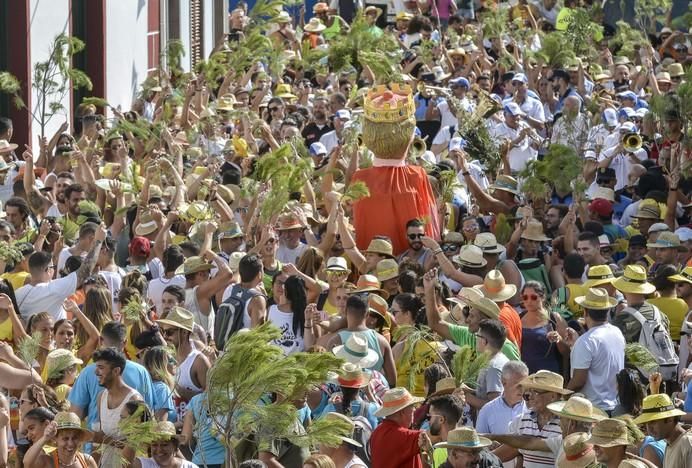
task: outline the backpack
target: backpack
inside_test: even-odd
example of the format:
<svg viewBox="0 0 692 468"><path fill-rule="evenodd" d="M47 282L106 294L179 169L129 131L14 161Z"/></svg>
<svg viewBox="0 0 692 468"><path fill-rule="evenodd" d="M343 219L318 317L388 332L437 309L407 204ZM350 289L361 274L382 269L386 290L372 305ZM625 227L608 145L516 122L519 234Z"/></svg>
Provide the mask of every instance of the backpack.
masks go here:
<svg viewBox="0 0 692 468"><path fill-rule="evenodd" d="M525 281L525 282L532 281L536 281L544 285L547 294L551 294L552 290L549 278L543 262L541 259L533 258L527 258L519 261L517 265Z"/></svg>
<svg viewBox="0 0 692 468"><path fill-rule="evenodd" d="M677 355L670 335L661 322L660 310L656 306L651 306L653 309L653 319L648 319L644 317L640 311L631 307L624 308L624 312L628 313L636 319L641 325L641 331L639 337L639 344L647 348L655 357L663 380L671 380L676 377L679 360ZM639 370L647 379L651 373L640 367Z"/></svg>
<svg viewBox="0 0 692 468"><path fill-rule="evenodd" d="M371 456L370 439L372 435L373 429L369 421L365 415L367 408L367 401L362 401L357 415L351 417L351 419L354 423L353 439L362 445L362 447L355 447L355 454L369 467L371 463Z"/></svg>
<svg viewBox="0 0 692 468"><path fill-rule="evenodd" d="M238 331L243 328L245 306L253 297L260 296L260 292L253 289L247 289L238 284L232 287L230 295L219 307L215 314L214 325L214 335L217 348L222 351L230 337Z"/></svg>

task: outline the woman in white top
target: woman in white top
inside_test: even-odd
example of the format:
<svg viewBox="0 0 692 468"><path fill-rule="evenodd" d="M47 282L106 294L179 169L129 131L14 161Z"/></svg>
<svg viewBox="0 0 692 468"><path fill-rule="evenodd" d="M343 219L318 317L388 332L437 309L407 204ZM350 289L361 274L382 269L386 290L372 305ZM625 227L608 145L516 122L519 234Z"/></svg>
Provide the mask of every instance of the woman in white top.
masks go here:
<svg viewBox="0 0 692 468"><path fill-rule="evenodd" d="M157 423L154 433L158 436L156 441L150 444L150 450L151 458L141 457L135 457L135 451L130 447L126 446L123 452L124 459L131 460L130 468L167 468L171 467L182 468L198 468L198 465L177 456L180 443L176 435L176 430L174 424L168 421L161 421Z"/></svg>
<svg viewBox="0 0 692 468"><path fill-rule="evenodd" d="M267 315L267 320L280 329L282 334L281 338L273 342L281 348L286 355L302 351L310 347L314 342L312 327L312 320L306 321L307 298L305 284L302 278L295 276L290 276L284 280L285 275L278 275L274 278L273 288L275 292L275 299L277 303L270 306Z"/></svg>

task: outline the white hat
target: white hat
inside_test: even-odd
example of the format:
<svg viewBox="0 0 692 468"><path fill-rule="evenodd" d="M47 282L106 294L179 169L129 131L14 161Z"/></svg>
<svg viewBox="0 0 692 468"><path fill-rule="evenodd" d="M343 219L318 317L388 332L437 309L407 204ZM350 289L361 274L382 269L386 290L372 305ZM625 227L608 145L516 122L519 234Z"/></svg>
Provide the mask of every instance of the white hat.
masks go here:
<svg viewBox="0 0 692 468"><path fill-rule="evenodd" d="M528 79L524 73L518 73L513 76L511 81L517 81L521 82L525 84L528 84Z"/></svg>
<svg viewBox="0 0 692 468"><path fill-rule="evenodd" d="M327 150L325 146L325 145L320 142L315 142L310 145L309 149L309 153L314 156L316 156L322 154L327 154Z"/></svg>
<svg viewBox="0 0 692 468"><path fill-rule="evenodd" d="M337 118L344 120L350 120L351 118L351 114L349 110L345 109L339 109L341 110L337 110L335 114L336 118Z"/></svg>
<svg viewBox="0 0 692 468"><path fill-rule="evenodd" d="M608 108L603 111L603 117L605 121L607 126L611 127L615 127L618 123L617 114L615 110L611 108Z"/></svg>
<svg viewBox="0 0 692 468"><path fill-rule="evenodd" d="M344 345L335 346L332 351L336 356L354 364L356 364L363 368L370 368L375 365L379 359L379 354L369 347L365 336L357 332L351 334Z"/></svg>
<svg viewBox="0 0 692 468"><path fill-rule="evenodd" d="M669 226L665 223L659 222L660 223L656 223L652 224L647 233L648 234L650 234L658 232L663 232L670 231L670 230Z"/></svg>
<svg viewBox="0 0 692 468"><path fill-rule="evenodd" d="M329 271L346 271L346 272L350 271L348 267L346 259L342 257L330 257L327 261L326 270Z"/></svg>
<svg viewBox="0 0 692 468"><path fill-rule="evenodd" d="M681 227L676 230L675 233L679 238L681 242L686 242L692 240L692 229L688 227Z"/></svg>
<svg viewBox="0 0 692 468"><path fill-rule="evenodd" d="M525 114L520 107L516 102L510 102L504 105L504 110L509 113L513 116L521 116L525 115Z"/></svg>

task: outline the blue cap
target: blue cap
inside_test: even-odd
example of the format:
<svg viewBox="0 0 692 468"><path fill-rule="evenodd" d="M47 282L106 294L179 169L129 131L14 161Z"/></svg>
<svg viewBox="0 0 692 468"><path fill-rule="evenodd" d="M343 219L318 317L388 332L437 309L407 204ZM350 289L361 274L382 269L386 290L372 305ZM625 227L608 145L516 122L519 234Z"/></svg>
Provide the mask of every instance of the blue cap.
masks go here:
<svg viewBox="0 0 692 468"><path fill-rule="evenodd" d="M629 107L622 107L618 112L618 117L623 117L627 119L628 119L636 115L636 111L633 109Z"/></svg>
<svg viewBox="0 0 692 468"><path fill-rule="evenodd" d="M316 156L322 154L327 154L327 151L325 145L320 142L316 142L311 144L309 148L309 152L311 156Z"/></svg>
<svg viewBox="0 0 692 468"><path fill-rule="evenodd" d="M468 80L464 77L459 77L449 81L449 86L452 87L461 87L470 88L470 84Z"/></svg>
<svg viewBox="0 0 692 468"><path fill-rule="evenodd" d="M524 73L517 73L513 76L512 81L517 81L521 82L525 84L528 84L528 79Z"/></svg>
<svg viewBox="0 0 692 468"><path fill-rule="evenodd" d="M627 91L621 92L617 94L617 97L624 99L628 99L632 100L636 102L638 99L637 95L632 91Z"/></svg>
<svg viewBox="0 0 692 468"><path fill-rule="evenodd" d="M504 105L504 111L507 112L513 116L521 116L525 115L525 114L520 107L516 102L510 102Z"/></svg>
<svg viewBox="0 0 692 468"><path fill-rule="evenodd" d="M455 151L459 151L463 150L466 146L467 144L466 140L461 137L455 137L450 140L448 147L448 152Z"/></svg>

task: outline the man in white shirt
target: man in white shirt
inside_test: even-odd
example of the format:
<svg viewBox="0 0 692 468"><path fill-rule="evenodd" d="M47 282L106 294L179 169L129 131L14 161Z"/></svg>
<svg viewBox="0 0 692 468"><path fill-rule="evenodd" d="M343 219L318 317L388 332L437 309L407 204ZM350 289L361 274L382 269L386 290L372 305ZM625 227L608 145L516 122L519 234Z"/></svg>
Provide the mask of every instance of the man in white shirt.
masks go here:
<svg viewBox="0 0 692 468"><path fill-rule="evenodd" d="M279 234L279 245L276 256L277 260L283 264L289 263L296 264L298 259L307 250L308 245L301 242L302 235L307 226L307 222L302 220L294 213L289 213L279 216L278 225L276 229Z"/></svg>
<svg viewBox="0 0 692 468"><path fill-rule="evenodd" d="M471 85L465 77L459 77L449 81L449 88L451 89L453 96L457 99L462 109L467 112L472 112L475 106L475 103L467 98L466 94ZM457 125L458 119L455 111L449 104L447 99L442 98L438 100L437 106L441 119L441 127L453 126Z"/></svg>
<svg viewBox="0 0 692 468"><path fill-rule="evenodd" d="M505 103L516 102L525 115L523 119L527 124L538 131L544 130L545 115L542 103L537 99L531 96L528 92L528 79L524 73L516 73L511 80L514 91L514 95L505 101Z"/></svg>
<svg viewBox="0 0 692 468"><path fill-rule="evenodd" d="M504 105L504 122L496 127L492 136L499 140L507 140L509 143L509 151L508 158L510 165L510 169L513 174L520 172L525 168L528 162L537 158L538 153L536 149L538 137L528 124L524 123L521 119L525 114L516 102L510 102Z"/></svg>
<svg viewBox="0 0 692 468"><path fill-rule="evenodd" d="M617 191L627 186L628 182L628 178L633 165L638 164L647 159L647 154L645 150L641 148L633 151L625 151L623 140L628 133L637 133L636 127L630 122L625 122L619 126L619 141L615 146L605 149L599 157L599 167L609 167L614 169L616 174L616 184L614 190Z"/></svg>
<svg viewBox="0 0 692 468"><path fill-rule="evenodd" d="M351 117L350 111L346 109L341 109L336 111L333 123L335 129L325 134L320 138L319 142L325 146L328 156L339 145L342 137L342 133L346 124L350 121Z"/></svg>
<svg viewBox="0 0 692 468"><path fill-rule="evenodd" d="M97 261L106 233L103 223L96 231L93 245L79 269L62 278L54 279L55 267L50 253L40 251L33 254L29 259L29 270L31 274L31 282L16 291L16 299L20 314L24 320L28 320L31 316L41 312L47 312L52 316L54 321L58 321L67 317L62 303L77 290L91 273Z"/></svg>

